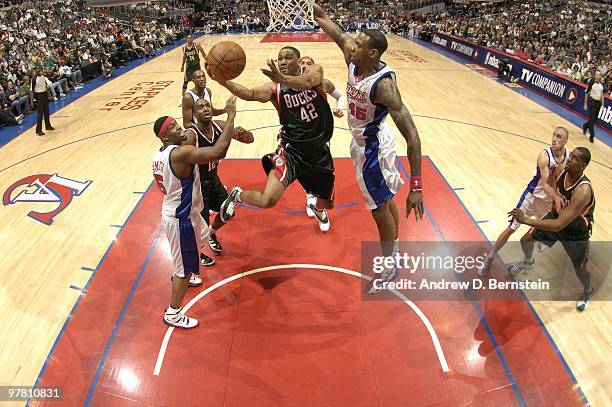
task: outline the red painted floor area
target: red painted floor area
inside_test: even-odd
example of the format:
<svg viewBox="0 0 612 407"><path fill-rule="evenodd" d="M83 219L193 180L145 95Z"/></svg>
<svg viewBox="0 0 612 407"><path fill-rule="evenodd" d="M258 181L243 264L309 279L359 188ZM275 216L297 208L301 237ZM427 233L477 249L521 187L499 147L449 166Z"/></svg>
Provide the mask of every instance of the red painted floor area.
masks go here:
<svg viewBox="0 0 612 407"><path fill-rule="evenodd" d="M268 33L263 37L261 41L262 43L269 42L269 43L276 42L333 42L333 39L329 35L325 33L311 32L297 32L293 33L289 32L283 32L279 33Z"/></svg>
<svg viewBox="0 0 612 407"><path fill-rule="evenodd" d="M224 284L197 301L189 313L199 319L201 326L191 331L175 330L170 339L159 376L152 374L166 329L160 318L169 300L171 267L166 239L158 234L161 193L152 188L142 201L99 270L67 326L40 379L39 386L64 385L65 399L53 405L142 406L431 406L581 405L572 380L525 301L421 301L416 303L431 322L439 338L451 372L443 372L427 329L405 302L362 300L360 278L332 271L300 268L281 268L246 276ZM361 241L378 239L375 226L361 199L350 160L336 160L337 209L331 212L332 229L323 235L314 221L297 212L303 210L304 195L298 184L292 185L278 205L272 210L255 210L243 207L219 235L225 249L213 268L201 268L205 287L190 289L186 301L224 278L261 267L296 263L327 265L359 271ZM401 240L483 240L479 231L429 159L423 159L424 192L429 216L417 224L413 218L401 224ZM262 187L264 179L259 160L225 160L221 166L221 176L227 186ZM408 188L403 188L397 200L403 206Z"/></svg>

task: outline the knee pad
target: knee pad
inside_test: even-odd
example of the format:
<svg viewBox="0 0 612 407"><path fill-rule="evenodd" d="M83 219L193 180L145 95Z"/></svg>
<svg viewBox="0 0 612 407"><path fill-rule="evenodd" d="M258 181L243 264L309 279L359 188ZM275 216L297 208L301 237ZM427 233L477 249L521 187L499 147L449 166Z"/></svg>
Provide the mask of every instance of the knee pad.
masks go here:
<svg viewBox="0 0 612 407"><path fill-rule="evenodd" d="M274 168L275 167L273 161L273 155L274 154L270 153L265 155L261 157L262 166L266 175L270 175L269 174Z"/></svg>
<svg viewBox="0 0 612 407"><path fill-rule="evenodd" d="M184 81L183 85L183 89L186 90L187 90L188 86L189 81L188 83L188 81Z"/></svg>

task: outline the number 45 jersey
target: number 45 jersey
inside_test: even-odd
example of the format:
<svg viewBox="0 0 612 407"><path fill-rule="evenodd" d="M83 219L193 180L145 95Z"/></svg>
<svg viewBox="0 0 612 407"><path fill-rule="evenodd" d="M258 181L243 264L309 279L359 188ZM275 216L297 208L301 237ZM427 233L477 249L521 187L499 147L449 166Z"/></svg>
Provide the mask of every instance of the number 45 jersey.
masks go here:
<svg viewBox="0 0 612 407"><path fill-rule="evenodd" d="M385 106L372 103L379 82L386 77L390 77L395 81L395 73L389 66L382 62L383 67L373 74L366 77L359 77L357 68L351 60L348 65L347 99L348 105L348 124L353 137L351 144L351 157L354 163L356 179L364 196L366 207L372 210L381 206L398 192L403 182L395 164L396 160L396 153L395 134L384 122L389 113Z"/></svg>
<svg viewBox="0 0 612 407"><path fill-rule="evenodd" d="M331 110L326 98L326 94L321 86L303 91L294 90L285 85L277 84L276 92L276 105L278 109L280 123L282 127L280 135L281 140L288 144L289 149L295 149L303 153L307 153L324 145L332 138L334 122Z"/></svg>

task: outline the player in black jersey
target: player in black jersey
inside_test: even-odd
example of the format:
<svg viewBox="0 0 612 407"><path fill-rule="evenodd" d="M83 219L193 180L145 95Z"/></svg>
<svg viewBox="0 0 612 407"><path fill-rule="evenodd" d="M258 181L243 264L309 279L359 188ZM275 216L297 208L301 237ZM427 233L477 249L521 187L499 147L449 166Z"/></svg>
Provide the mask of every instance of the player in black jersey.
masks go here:
<svg viewBox="0 0 612 407"><path fill-rule="evenodd" d="M227 220L232 217L237 202L244 202L259 208L270 208L276 204L285 190L293 181L298 180L307 192L315 197L309 202L309 206L314 212L322 231L329 231L330 223L326 210L333 208L334 192L334 167L328 144L333 132L333 116L323 88L323 71L320 65L313 65L301 76L299 51L293 47L285 46L278 53L278 67L275 61L268 61L268 69L261 69L272 81L261 86L250 89L233 82L211 77L239 98L251 101L272 102L278 111L281 128L278 148L273 158L274 168L268 176L264 191L243 191L238 187L233 188L221 208L222 219Z"/></svg>
<svg viewBox="0 0 612 407"><path fill-rule="evenodd" d="M593 290L591 283L591 276L586 267L588 258L589 244L594 217L595 199L593 189L589 179L584 175L584 170L590 162L591 156L590 151L582 146L573 150L564 168L558 166L555 172L557 179L555 187L557 194L561 197L563 209L558 214L555 208L540 220L526 217L520 208L513 209L509 214L520 223L534 227L521 238L521 244L525 258L521 261L510 265L510 271L515 273L527 270L534 267L533 250L535 240L542 242L549 247L560 241L571 260L576 273L585 289L577 304L577 310L582 311L588 306Z"/></svg>
<svg viewBox="0 0 612 407"><path fill-rule="evenodd" d="M202 46L199 44L194 43L192 35L187 35L187 43L183 49L183 55L181 67L181 72L185 71L181 102L179 102L179 106L181 106L183 98L186 92L189 83L192 79L195 72L201 69L199 53L204 58L206 58L206 54ZM186 70L184 69L186 64Z"/></svg>
<svg viewBox="0 0 612 407"><path fill-rule="evenodd" d="M228 197L228 193L217 172L219 159L199 166L200 181L204 206L201 215L209 226L210 235L208 240L210 248L217 253L221 253L223 249L217 238L217 231L223 227L226 222L222 220L219 214L222 202ZM216 144L225 126L225 122L221 120L212 120L214 110L208 100L203 98L196 100L194 108L194 115L197 120L197 124L192 124L187 130L194 132L197 137L197 147L211 147ZM233 138L244 143L253 143L252 133L239 126L234 126ZM201 253L200 260L203 265L210 266L216 262L213 258ZM210 224L210 210L218 214Z"/></svg>

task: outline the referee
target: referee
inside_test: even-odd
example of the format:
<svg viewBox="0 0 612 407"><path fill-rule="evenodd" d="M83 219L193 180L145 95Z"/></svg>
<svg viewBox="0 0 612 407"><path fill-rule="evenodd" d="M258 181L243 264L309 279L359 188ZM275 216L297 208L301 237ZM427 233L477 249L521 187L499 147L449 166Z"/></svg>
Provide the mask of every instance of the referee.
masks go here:
<svg viewBox="0 0 612 407"><path fill-rule="evenodd" d="M49 113L49 105L50 89L48 86L48 80L42 73L40 68L38 68L33 70L33 74L30 89L30 99L31 107L33 110L35 100L37 104L37 117L36 134L41 136L46 134L42 131L42 121L44 116L46 130L49 131L54 130L50 122Z"/></svg>
<svg viewBox="0 0 612 407"><path fill-rule="evenodd" d="M587 110L587 99L588 101L588 106L589 120L583 124L583 134L586 134L587 128L590 134L589 141L593 144L595 135L594 126L597 121L599 112L604 103L604 90L601 71L597 70L595 73L595 77L589 81L584 101L584 110Z"/></svg>

